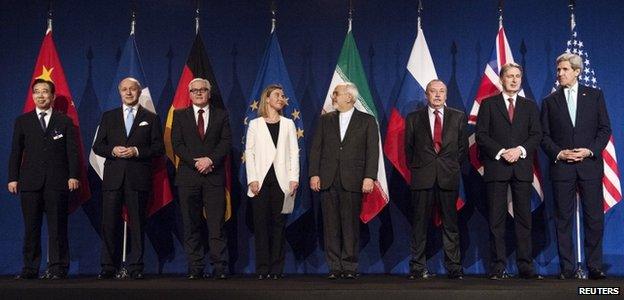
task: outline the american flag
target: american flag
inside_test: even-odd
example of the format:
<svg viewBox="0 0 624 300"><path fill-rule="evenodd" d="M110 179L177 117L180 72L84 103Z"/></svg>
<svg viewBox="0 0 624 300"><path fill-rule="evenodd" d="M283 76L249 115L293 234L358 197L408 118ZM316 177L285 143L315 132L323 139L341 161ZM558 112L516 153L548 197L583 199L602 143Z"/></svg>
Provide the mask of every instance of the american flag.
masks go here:
<svg viewBox="0 0 624 300"><path fill-rule="evenodd" d="M483 100L502 92L502 88L498 74L501 67L507 63L513 63L514 61L509 44L507 40L501 17L499 20L499 28L494 48L490 59L487 64L482 78L471 110L468 119L468 124L471 131L469 138L469 155L470 161L474 168L483 176L484 169L479 157L478 145L476 144L475 131L474 127L476 124L480 105ZM534 160L533 177L532 185L538 197L532 197L532 209L536 208L544 200L540 170L536 160ZM508 193L508 211L513 217L513 212L511 198L511 193ZM519 94L524 97L522 89Z"/></svg>
<svg viewBox="0 0 624 300"><path fill-rule="evenodd" d="M612 134L606 147L602 152L604 165L603 188L603 212L606 213L615 205L621 201L622 195L615 147L613 135ZM588 52L584 44L579 38L575 20L575 16L572 12L571 17L571 37L567 42L567 46L565 52L579 55L583 61L583 70L578 79L579 83L583 85L599 89L594 68L590 61ZM555 82L555 89L559 86L559 82Z"/></svg>

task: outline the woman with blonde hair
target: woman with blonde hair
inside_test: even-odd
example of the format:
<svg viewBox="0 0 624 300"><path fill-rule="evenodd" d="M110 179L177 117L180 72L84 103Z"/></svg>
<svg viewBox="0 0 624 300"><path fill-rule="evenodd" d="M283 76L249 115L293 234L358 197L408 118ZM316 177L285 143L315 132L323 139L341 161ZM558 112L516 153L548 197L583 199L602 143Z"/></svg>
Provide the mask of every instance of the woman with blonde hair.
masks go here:
<svg viewBox="0 0 624 300"><path fill-rule="evenodd" d="M284 257L284 233L286 218L285 214L289 214L293 211L295 197L299 180L299 152L295 124L292 120L283 116L282 110L288 103L282 87L276 84L272 84L263 89L258 109L258 117L249 122L246 137L245 157L248 187L248 195L251 199L252 205L256 255L256 273L259 279L278 279L283 277Z"/></svg>

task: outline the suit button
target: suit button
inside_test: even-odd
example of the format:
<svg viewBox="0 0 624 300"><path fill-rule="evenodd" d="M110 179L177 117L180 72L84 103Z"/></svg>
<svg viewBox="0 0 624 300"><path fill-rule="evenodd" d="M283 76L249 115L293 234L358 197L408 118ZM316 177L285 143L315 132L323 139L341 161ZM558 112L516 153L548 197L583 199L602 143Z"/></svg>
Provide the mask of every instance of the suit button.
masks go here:
<svg viewBox="0 0 624 300"><path fill-rule="evenodd" d="M344 148L342 146L338 148L341 150Z"/></svg>

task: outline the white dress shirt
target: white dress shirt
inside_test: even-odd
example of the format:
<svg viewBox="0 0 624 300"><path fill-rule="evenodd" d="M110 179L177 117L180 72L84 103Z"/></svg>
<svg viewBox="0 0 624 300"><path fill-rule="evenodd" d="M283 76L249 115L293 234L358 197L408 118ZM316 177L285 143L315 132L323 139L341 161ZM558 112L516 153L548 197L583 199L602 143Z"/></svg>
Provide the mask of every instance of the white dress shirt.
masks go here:
<svg viewBox="0 0 624 300"><path fill-rule="evenodd" d="M432 139L434 138L434 134L435 118L435 109L429 106L428 107L428 112L430 127ZM436 109L439 111L440 115L441 123L443 129L444 117L444 108L440 108L442 109Z"/></svg>
<svg viewBox="0 0 624 300"><path fill-rule="evenodd" d="M42 110L38 108L36 108L37 119L40 119L40 113L45 112L46 114L44 117L45 122L46 126L46 130L49 125L51 116L53 111L51 107L46 110Z"/></svg>
<svg viewBox="0 0 624 300"><path fill-rule="evenodd" d="M195 120L195 124L199 123L198 122L199 113L197 112L201 109L205 110L204 111L203 115L204 123L204 131L205 133L208 125L209 117L209 106L207 105L204 107L203 108L195 105L193 105L194 115Z"/></svg>
<svg viewBox="0 0 624 300"><path fill-rule="evenodd" d="M339 122L340 136L342 142L343 140L347 129L355 108L354 107L349 110L350 111L343 112L339 112Z"/></svg>

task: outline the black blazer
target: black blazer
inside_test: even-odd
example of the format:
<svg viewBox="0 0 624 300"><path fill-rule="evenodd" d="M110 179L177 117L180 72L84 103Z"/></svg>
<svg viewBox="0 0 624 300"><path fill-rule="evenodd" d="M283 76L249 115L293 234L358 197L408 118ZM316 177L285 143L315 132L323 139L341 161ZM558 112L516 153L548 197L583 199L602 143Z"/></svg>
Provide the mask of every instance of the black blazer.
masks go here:
<svg viewBox="0 0 624 300"><path fill-rule="evenodd" d="M76 131L71 119L61 112L53 111L45 132L41 129L36 110L20 115L16 120L13 133L12 148L9 160L9 169L8 182L18 181L18 187L20 191L35 191L45 187L58 190L68 190L68 178L79 179L79 164L76 140Z"/></svg>
<svg viewBox="0 0 624 300"><path fill-rule="evenodd" d="M377 177L379 158L379 132L375 117L355 109L346 131L343 141L340 141L339 112L335 111L320 116L318 126L315 133L309 156L309 176L321 176L321 189L326 189L330 187L336 178L340 180L344 189L351 192L361 192L363 178L370 178L374 181Z"/></svg>
<svg viewBox="0 0 624 300"><path fill-rule="evenodd" d="M602 91L579 84L577 98L577 114L574 128L569 114L566 100L562 87L552 93L543 100L541 118L543 133L542 147L551 162L550 174L551 180L566 180L578 177L584 180L603 178L603 162L601 153L608 143L611 133L610 123ZM594 155L585 159L581 162L571 163L556 160L557 155L562 149L587 148L592 151Z"/></svg>
<svg viewBox="0 0 624 300"><path fill-rule="evenodd" d="M509 119L506 101L501 93L483 100L479 109L476 127L476 141L480 149L479 155L484 167L484 182L510 180L512 177L520 181L533 181L533 163L536 151L539 146L542 136L539 111L534 101L520 96L516 97L513 123ZM496 161L496 156L501 149L521 146L525 148L527 156L510 165L503 157Z"/></svg>
<svg viewBox="0 0 624 300"><path fill-rule="evenodd" d="M200 139L192 105L184 109L179 109L174 111L172 130L171 136L174 153L180 158L175 183L176 186L188 186L199 185L203 183L208 183L219 186L224 185L225 181L224 161L231 149L231 134L228 114L226 110L209 105L209 118L204 140ZM195 158L204 157L208 157L213 161L214 167L213 171L205 175L198 172L195 168Z"/></svg>
<svg viewBox="0 0 624 300"><path fill-rule="evenodd" d="M163 155L164 147L161 123L159 117L141 106L139 106L129 135L127 137L125 126L122 107L110 110L103 114L92 150L98 155L106 158L104 166L104 176L102 186L102 190L115 190L121 188L125 177L132 189L142 191L150 191L152 187L152 158ZM113 156L112 151L115 146L138 147L138 157L128 158L118 158Z"/></svg>
<svg viewBox="0 0 624 300"><path fill-rule="evenodd" d="M438 187L448 190L455 190L459 189L460 171L460 165L466 157L468 142L466 128L467 120L464 112L445 106L443 114L442 147L439 153L435 152L428 113L428 105L411 113L406 117L405 134L405 148L406 162L411 172L411 189L432 189L437 179Z"/></svg>

